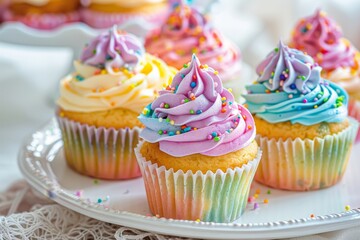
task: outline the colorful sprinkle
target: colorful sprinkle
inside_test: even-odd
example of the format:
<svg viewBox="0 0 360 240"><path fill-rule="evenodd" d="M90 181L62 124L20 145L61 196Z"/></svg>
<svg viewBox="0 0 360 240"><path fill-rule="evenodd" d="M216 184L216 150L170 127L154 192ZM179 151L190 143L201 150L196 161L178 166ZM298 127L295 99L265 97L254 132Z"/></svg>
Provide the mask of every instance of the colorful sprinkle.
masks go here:
<svg viewBox="0 0 360 240"><path fill-rule="evenodd" d="M271 194L271 190L267 190L267 194Z"/></svg>
<svg viewBox="0 0 360 240"><path fill-rule="evenodd" d="M346 205L345 208L346 211L352 210L351 209L350 205Z"/></svg>
<svg viewBox="0 0 360 240"><path fill-rule="evenodd" d="M190 111L190 114L194 114L195 112L192 108Z"/></svg>
<svg viewBox="0 0 360 240"><path fill-rule="evenodd" d="M170 105L167 103L165 103L164 106L166 109L170 108Z"/></svg>
<svg viewBox="0 0 360 240"><path fill-rule="evenodd" d="M307 99L303 99L302 101L303 103L307 103L309 101Z"/></svg>
<svg viewBox="0 0 360 240"><path fill-rule="evenodd" d="M312 214L311 213L310 218L314 218L315 216L316 215Z"/></svg>
<svg viewBox="0 0 360 240"><path fill-rule="evenodd" d="M253 209L255 210L259 208L259 204L258 203L254 203L254 205Z"/></svg>
<svg viewBox="0 0 360 240"><path fill-rule="evenodd" d="M56 197L56 193L54 191L50 190L47 191L48 197L52 199Z"/></svg>
<svg viewBox="0 0 360 240"><path fill-rule="evenodd" d="M93 182L95 184L99 184L99 180L98 179L94 179Z"/></svg>
<svg viewBox="0 0 360 240"><path fill-rule="evenodd" d="M214 74L217 75L218 75L218 71L214 71Z"/></svg>
<svg viewBox="0 0 360 240"><path fill-rule="evenodd" d="M98 198L97 203L102 203L102 199L100 198Z"/></svg>
<svg viewBox="0 0 360 240"><path fill-rule="evenodd" d="M188 64L184 64L183 67L184 68L188 68Z"/></svg>
<svg viewBox="0 0 360 240"><path fill-rule="evenodd" d="M159 130L158 133L160 135L164 134L163 133L163 130Z"/></svg>
<svg viewBox="0 0 360 240"><path fill-rule="evenodd" d="M266 198L265 200L264 198L264 202L263 200L264 204L268 204L269 200Z"/></svg>
<svg viewBox="0 0 360 240"><path fill-rule="evenodd" d="M190 85L191 88L195 88L196 86L196 82L191 82Z"/></svg>
<svg viewBox="0 0 360 240"><path fill-rule="evenodd" d="M255 198L251 196L252 197L248 197L248 203L253 203L255 200Z"/></svg>
<svg viewBox="0 0 360 240"><path fill-rule="evenodd" d="M201 114L202 112L202 110L198 110L197 109L196 114Z"/></svg>
<svg viewBox="0 0 360 240"><path fill-rule="evenodd" d="M261 190L260 189L256 189L256 194L260 194L261 192Z"/></svg>

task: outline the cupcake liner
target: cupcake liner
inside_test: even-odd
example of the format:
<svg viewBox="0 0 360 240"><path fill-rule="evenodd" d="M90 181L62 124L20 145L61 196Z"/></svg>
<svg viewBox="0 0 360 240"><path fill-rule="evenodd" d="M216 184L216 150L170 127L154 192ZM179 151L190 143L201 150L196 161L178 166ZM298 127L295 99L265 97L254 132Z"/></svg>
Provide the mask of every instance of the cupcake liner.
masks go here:
<svg viewBox="0 0 360 240"><path fill-rule="evenodd" d="M154 13L148 14L137 14L115 13L109 13L99 12L87 9L82 9L80 12L81 19L90 26L96 28L107 28L111 27L115 24L121 25L121 24L125 23L130 20L135 19L142 19L148 22L156 24L162 23L166 19L167 15L167 11L162 11Z"/></svg>
<svg viewBox="0 0 360 240"><path fill-rule="evenodd" d="M100 127L91 126L77 122L58 116L57 118L61 131L64 144L64 151L66 160L69 166L76 171L82 174L96 178L113 180L118 179L128 179L142 176L133 150L138 143L141 128L136 127L132 129L127 128L119 129Z"/></svg>
<svg viewBox="0 0 360 240"><path fill-rule="evenodd" d="M355 118L359 123L360 121L360 102L352 97L350 96L349 102L348 105L349 116ZM355 141L358 142L360 142L360 128L357 133Z"/></svg>
<svg viewBox="0 0 360 240"><path fill-rule="evenodd" d="M239 168L229 169L225 172L218 170L216 172L208 171L204 175L200 170L195 173L188 171L185 173L181 170L175 172L171 169L167 170L164 166L160 166L153 164L142 156L140 152L143 142L140 142L135 151L136 156L143 176L149 206L152 213L158 216L167 218L187 220L199 220L207 222L232 222L241 216L246 206L251 183L261 156L260 148L256 158Z"/></svg>
<svg viewBox="0 0 360 240"><path fill-rule="evenodd" d="M21 16L15 15L10 11L6 10L3 15L3 20L6 21L18 21L30 27L38 29L47 30L56 28L66 23L76 22L80 21L80 17L78 13L78 12L65 13L53 14L29 14L25 16Z"/></svg>
<svg viewBox="0 0 360 240"><path fill-rule="evenodd" d="M277 140L273 138L271 139L257 135L256 140L263 152L261 161L255 176L255 180L263 184L274 188L299 191L315 190L329 187L337 183L342 177L345 171L350 156L351 150L358 128L358 121L349 118L350 126L339 133L323 137L325 138L305 139L297 138L293 140L289 138L285 140L281 139Z"/></svg>

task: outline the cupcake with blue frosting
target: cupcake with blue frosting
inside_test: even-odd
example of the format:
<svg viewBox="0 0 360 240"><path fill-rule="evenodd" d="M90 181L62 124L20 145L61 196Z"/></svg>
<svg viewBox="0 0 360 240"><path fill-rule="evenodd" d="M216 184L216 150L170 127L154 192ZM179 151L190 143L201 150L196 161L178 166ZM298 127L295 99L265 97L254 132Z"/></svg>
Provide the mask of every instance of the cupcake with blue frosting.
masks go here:
<svg viewBox="0 0 360 240"><path fill-rule="evenodd" d="M263 152L262 160L256 173L255 180L268 186L281 189L301 191L322 189L334 185L341 179L345 171L358 127L358 123L348 116L347 106L348 102L348 95L343 88L320 77L321 67L308 55L295 49L290 48L279 41L279 46L272 51L268 55L259 65L256 70L258 75L257 81L247 87L248 94L244 95L248 109L253 114L257 130L257 141Z"/></svg>

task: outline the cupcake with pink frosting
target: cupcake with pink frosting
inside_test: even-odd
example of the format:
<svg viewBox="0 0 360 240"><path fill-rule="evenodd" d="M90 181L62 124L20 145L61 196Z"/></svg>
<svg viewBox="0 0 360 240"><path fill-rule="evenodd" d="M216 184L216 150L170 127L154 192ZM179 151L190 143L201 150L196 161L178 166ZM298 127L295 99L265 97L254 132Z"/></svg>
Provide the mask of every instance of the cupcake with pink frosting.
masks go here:
<svg viewBox="0 0 360 240"><path fill-rule="evenodd" d="M323 11L318 10L314 15L300 20L293 31L291 42L291 46L305 52L314 58L314 59L322 68L322 77L338 84L344 88L348 93L350 97L349 102L349 115L359 120L360 120L360 68L359 70L360 56L358 50L346 39L343 36L341 29L338 24ZM360 140L360 134L358 134L357 140Z"/></svg>
<svg viewBox="0 0 360 240"><path fill-rule="evenodd" d="M202 63L217 69L225 87L232 88L236 97L241 93L241 83L238 81L241 75L241 58L239 49L227 39L216 29L212 26L207 17L194 8L187 5L184 1L180 1L173 10L162 27L151 32L146 39L145 46L148 52L164 60L167 64L180 70L185 62L195 53Z"/></svg>
<svg viewBox="0 0 360 240"><path fill-rule="evenodd" d="M212 222L230 222L240 217L246 206L249 189L261 155L255 139L256 130L252 116L247 109L237 103L231 93L223 87L221 79L217 71L205 65L201 65L199 60L194 54L190 64L186 64L175 76L170 86L159 92L159 96L145 108L139 119L145 126L139 136L144 139L135 150L144 181L149 205L152 213L163 217L176 219L197 220Z"/></svg>
<svg viewBox="0 0 360 240"><path fill-rule="evenodd" d="M63 136L65 159L70 167L81 174L104 179L127 179L141 176L133 149L138 144L140 130L143 126L137 117L144 107L154 100L158 90L167 85L174 75L174 69L170 68L161 60L145 52L143 44L134 36L114 28L101 34L90 42L83 50L80 60L74 62L75 72L61 80L60 87L60 97L57 102L57 119Z"/></svg>
<svg viewBox="0 0 360 240"><path fill-rule="evenodd" d="M14 21L21 22L30 27L39 29L44 30L48 30L53 29L68 23L77 22L81 19L78 13L78 10L80 6L80 0L63 1L55 0L5 0L7 7L2 15L3 21Z"/></svg>

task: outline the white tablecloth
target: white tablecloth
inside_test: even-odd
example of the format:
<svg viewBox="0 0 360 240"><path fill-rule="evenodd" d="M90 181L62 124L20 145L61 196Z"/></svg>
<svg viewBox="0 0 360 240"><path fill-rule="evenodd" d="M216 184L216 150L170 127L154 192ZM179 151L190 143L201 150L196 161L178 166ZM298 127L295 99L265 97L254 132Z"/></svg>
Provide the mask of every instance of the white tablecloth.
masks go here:
<svg viewBox="0 0 360 240"><path fill-rule="evenodd" d="M54 49L14 46L0 43L0 192L7 190L12 184L17 183L6 193L0 194L0 214L8 217L0 217L0 238L9 239L17 237L10 234L19 234L17 238L29 237L67 239L89 238L100 239L114 238L123 239L169 239L163 236L132 230L118 226L97 221L78 214L33 195L28 186L25 182L18 182L22 177L17 166L17 154L24 137L30 134L45 123L53 116L58 80L68 72L72 56L71 50L65 49ZM217 13L218 25L223 25L235 18L241 19L243 32L234 33L231 27L224 27L224 31L242 48L244 59L253 66L275 45L279 36L286 40L291 27L299 16L308 14L317 6L313 4L320 1L301 0L291 4L287 1L273 0L266 8L257 0L250 2L242 1L236 2L242 10L232 7L227 7L228 0L224 0L223 14ZM359 19L358 10L360 9L359 4L353 5L356 1L344 1L349 4L340 5L340 1L333 0L328 2L326 9L341 20L338 21L345 25L345 31L356 46L360 44L359 31L351 31L355 28L349 26L348 18ZM360 228L353 228L347 230L300 238L297 239L360 239ZM278 13L280 5L283 13L279 18ZM265 28L264 22L267 22L270 27ZM307 9L303 11L296 11L301 8ZM284 22L283 17L289 20ZM21 212L16 214L10 213Z"/></svg>

